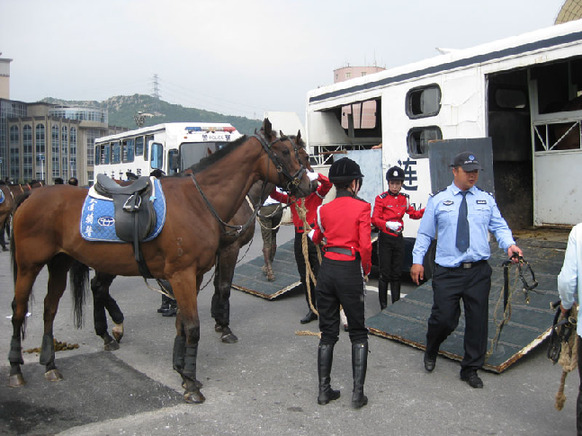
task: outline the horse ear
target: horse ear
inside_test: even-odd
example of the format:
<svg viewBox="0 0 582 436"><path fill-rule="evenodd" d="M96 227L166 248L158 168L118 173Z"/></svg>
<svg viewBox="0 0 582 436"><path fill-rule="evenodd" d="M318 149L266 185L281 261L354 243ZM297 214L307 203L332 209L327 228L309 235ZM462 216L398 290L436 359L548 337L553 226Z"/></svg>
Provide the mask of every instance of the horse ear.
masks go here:
<svg viewBox="0 0 582 436"><path fill-rule="evenodd" d="M266 136L269 137L271 136L272 132L272 125L268 118L265 118L263 122L263 130Z"/></svg>
<svg viewBox="0 0 582 436"><path fill-rule="evenodd" d="M284 137L285 136L283 132L281 131L283 130L279 130L280 137Z"/></svg>
<svg viewBox="0 0 582 436"><path fill-rule="evenodd" d="M298 130L296 140L297 143L300 143L301 141L301 134L300 130Z"/></svg>

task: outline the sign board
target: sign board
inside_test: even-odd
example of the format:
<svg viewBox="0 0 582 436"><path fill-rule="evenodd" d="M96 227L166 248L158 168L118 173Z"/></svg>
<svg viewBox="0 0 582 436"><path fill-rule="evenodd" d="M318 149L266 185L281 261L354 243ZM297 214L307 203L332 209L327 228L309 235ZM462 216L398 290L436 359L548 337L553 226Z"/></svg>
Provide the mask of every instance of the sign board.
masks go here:
<svg viewBox="0 0 582 436"><path fill-rule="evenodd" d="M383 192L383 181L384 177L382 167L382 149L371 149L369 150L351 150L347 151L347 157L353 160L359 164L361 171L364 176L361 190L358 194L359 197L374 205L375 197ZM337 160L342 155L336 155L335 159Z"/></svg>
<svg viewBox="0 0 582 436"><path fill-rule="evenodd" d="M485 191L494 193L494 183L493 162L492 141L490 137L483 138L458 139L429 141L429 161L431 180L431 188L433 193L444 189L452 183L453 177L451 164L457 154L466 151L471 151L476 157L482 167L477 184L478 187Z"/></svg>

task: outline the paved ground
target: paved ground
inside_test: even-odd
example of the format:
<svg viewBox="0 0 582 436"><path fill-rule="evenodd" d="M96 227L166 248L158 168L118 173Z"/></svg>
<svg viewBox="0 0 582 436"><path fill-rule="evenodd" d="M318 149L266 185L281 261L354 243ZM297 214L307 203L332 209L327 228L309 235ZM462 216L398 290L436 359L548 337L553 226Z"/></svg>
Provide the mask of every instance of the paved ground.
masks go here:
<svg viewBox="0 0 582 436"><path fill-rule="evenodd" d="M200 294L201 338L198 360L198 377L204 384L203 392L208 401L201 405L182 404L180 378L171 368L171 352L174 333L173 320L155 313L161 299L136 278L120 278L114 282L112 293L126 313L126 334L118 352L103 353L101 339L94 335L90 316L81 330L74 330L69 292L63 297L55 328L57 340L79 345L78 349L57 353L57 363L66 379L54 385L46 381L36 353L26 354L24 372L28 384L19 390L6 387L9 369L6 356L0 362L0 434L141 435L150 434L251 435L371 435L382 434L415 435L526 435L556 435L575 434L575 402L579 380L577 374L569 374L566 389L567 400L564 411L554 410L554 399L562 370L545 358L545 343L500 375L483 372L484 390L474 390L459 380L459 363L440 358L434 373L428 374L423 370L421 352L405 345L374 336L370 337L370 353L366 390L370 404L357 412L350 408L351 378L350 344L347 334L342 332L336 349L331 383L343 393L340 399L326 406L317 406L316 337L295 335L297 330L317 331L317 324L300 325L299 320L306 312L305 298L298 293L289 293L271 302L234 290L232 296L231 325L240 342L231 345L221 344L209 311L212 290L208 287ZM0 277L4 284L0 293L0 352L7 356L11 332L10 307L13 292L8 253L0 253ZM42 303L46 278L44 273L36 284L24 349L41 346ZM377 294L370 288L366 302L367 317L378 313ZM260 238L258 234L244 262L260 253ZM280 240L292 238L292 228L281 229ZM91 314L90 303L85 314Z"/></svg>

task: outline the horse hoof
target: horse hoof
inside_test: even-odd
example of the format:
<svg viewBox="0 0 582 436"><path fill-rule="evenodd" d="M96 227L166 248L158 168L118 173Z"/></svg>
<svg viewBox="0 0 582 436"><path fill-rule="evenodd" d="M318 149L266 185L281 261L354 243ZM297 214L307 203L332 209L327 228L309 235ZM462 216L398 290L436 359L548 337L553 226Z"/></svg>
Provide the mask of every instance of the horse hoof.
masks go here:
<svg viewBox="0 0 582 436"><path fill-rule="evenodd" d="M104 350L107 351L115 351L119 349L120 348L118 343L116 340L112 340L109 342L104 344Z"/></svg>
<svg viewBox="0 0 582 436"><path fill-rule="evenodd" d="M112 334L115 339L119 344L124 334L124 329L123 324L115 324L114 322L114 326L112 329Z"/></svg>
<svg viewBox="0 0 582 436"><path fill-rule="evenodd" d="M44 374L46 380L53 382L59 381L63 380L63 376L57 369L53 369L48 371Z"/></svg>
<svg viewBox="0 0 582 436"><path fill-rule="evenodd" d="M26 383L22 374L18 374L10 375L9 380L9 387L21 387L25 385Z"/></svg>
<svg viewBox="0 0 582 436"><path fill-rule="evenodd" d="M190 392L186 391L184 394L184 399L186 403L195 404L200 404L204 402L205 398L203 394L199 391L194 392Z"/></svg>
<svg viewBox="0 0 582 436"><path fill-rule="evenodd" d="M238 338L232 332L228 332L230 333L224 334L221 337L221 341L224 343L232 344L238 342Z"/></svg>

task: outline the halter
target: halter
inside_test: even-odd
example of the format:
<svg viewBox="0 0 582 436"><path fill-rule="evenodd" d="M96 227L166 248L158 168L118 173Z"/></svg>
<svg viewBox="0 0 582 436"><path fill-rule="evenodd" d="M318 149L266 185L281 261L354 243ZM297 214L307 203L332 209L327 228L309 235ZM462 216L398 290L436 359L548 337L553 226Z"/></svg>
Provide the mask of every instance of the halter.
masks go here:
<svg viewBox="0 0 582 436"><path fill-rule="evenodd" d="M295 174L291 175L285 168L276 153L272 151L272 146L278 142L283 142L287 139L293 146L297 161L299 161L298 148L294 141L289 137L276 138L272 142L268 143L264 137L258 134L253 135L261 144L267 155L274 164L278 173L283 175L287 179L287 183L284 189L292 194L297 190L297 189L306 170L300 162L300 169Z"/></svg>
<svg viewBox="0 0 582 436"><path fill-rule="evenodd" d="M289 140L293 146L298 162L299 159L297 146L292 139L288 137L282 138L277 138L269 144L262 136L255 134L254 137L258 139L269 158L275 165L278 173L281 174L288 180L287 187L290 192L295 191L300 183L306 168L300 163L300 168L293 176L287 171L276 154L270 149L274 144L285 140ZM223 228L228 228L235 231L229 234L237 236L249 227L255 220L259 210L262 195L259 197L258 204L253 207L253 213L244 225L231 225L224 221L218 214L216 210L212 205L207 197L202 190L196 179L194 174L189 174L207 206L210 211ZM263 195L267 183L265 180L263 183Z"/></svg>

